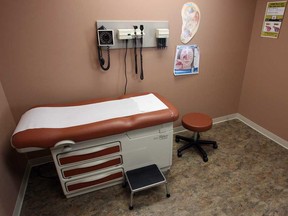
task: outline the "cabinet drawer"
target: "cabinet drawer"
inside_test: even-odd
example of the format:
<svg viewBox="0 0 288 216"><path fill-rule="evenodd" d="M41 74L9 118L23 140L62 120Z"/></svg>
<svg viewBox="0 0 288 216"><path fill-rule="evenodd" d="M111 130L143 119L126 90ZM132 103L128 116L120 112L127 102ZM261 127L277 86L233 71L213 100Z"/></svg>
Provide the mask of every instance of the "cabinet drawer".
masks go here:
<svg viewBox="0 0 288 216"><path fill-rule="evenodd" d="M123 164L122 163L122 157L120 156L115 156L117 157L107 158L100 160L79 165L74 167L65 168L61 170L63 178L68 178L77 176L82 174L96 171L111 167L119 165Z"/></svg>
<svg viewBox="0 0 288 216"><path fill-rule="evenodd" d="M67 182L66 185L65 183L67 192L72 192L83 189L91 187L99 186L105 184L120 180L123 181L124 178L123 171L122 169L118 169L116 170L115 170L103 173L97 175L91 176L81 179L73 181Z"/></svg>
<svg viewBox="0 0 288 216"><path fill-rule="evenodd" d="M99 146L90 148L83 149L66 153L61 153L57 155L57 158L59 165L64 165L74 163L76 163L80 161L90 160L91 159L100 157L117 153L121 151L120 144L120 142L114 142L116 143L112 143Z"/></svg>

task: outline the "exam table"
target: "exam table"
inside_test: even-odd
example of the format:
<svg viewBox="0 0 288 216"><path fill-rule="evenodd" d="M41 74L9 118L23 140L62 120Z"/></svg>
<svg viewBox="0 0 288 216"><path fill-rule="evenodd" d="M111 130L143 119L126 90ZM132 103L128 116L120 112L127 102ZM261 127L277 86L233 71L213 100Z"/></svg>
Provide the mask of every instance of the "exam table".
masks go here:
<svg viewBox="0 0 288 216"><path fill-rule="evenodd" d="M166 99L157 93L142 93L140 94L130 94L115 99L107 98L68 104L46 105L34 107L23 114L11 138L11 144L18 152L23 153L44 149L50 149L53 159L63 191L66 197L70 197L118 184L122 184L124 180L124 172L152 164L156 164L163 171L168 170L172 164L173 121L177 120L179 116L177 109Z"/></svg>

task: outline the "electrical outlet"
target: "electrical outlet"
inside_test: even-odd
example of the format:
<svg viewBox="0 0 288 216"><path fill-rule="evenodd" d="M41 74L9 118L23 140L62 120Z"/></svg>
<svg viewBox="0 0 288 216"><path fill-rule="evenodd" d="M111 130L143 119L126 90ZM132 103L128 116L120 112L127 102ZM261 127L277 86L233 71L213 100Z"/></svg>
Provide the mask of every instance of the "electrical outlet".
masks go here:
<svg viewBox="0 0 288 216"><path fill-rule="evenodd" d="M101 46L113 46L114 44L114 31L109 29L104 29L106 30L98 30L98 45Z"/></svg>

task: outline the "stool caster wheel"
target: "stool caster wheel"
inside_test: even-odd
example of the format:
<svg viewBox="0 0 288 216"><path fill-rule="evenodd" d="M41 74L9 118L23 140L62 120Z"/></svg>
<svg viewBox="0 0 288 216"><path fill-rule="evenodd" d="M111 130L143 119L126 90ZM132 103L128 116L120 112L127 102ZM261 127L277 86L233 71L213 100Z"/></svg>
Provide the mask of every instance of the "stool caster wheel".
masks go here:
<svg viewBox="0 0 288 216"><path fill-rule="evenodd" d="M216 149L218 148L218 145L217 144L213 144L213 148Z"/></svg>
<svg viewBox="0 0 288 216"><path fill-rule="evenodd" d="M203 157L203 161L206 162L208 161L208 157Z"/></svg>
<svg viewBox="0 0 288 216"><path fill-rule="evenodd" d="M176 135L175 140L176 143L179 143L180 141L179 137Z"/></svg>
<svg viewBox="0 0 288 216"><path fill-rule="evenodd" d="M169 198L170 196L170 194L166 194L166 197Z"/></svg>
<svg viewBox="0 0 288 216"><path fill-rule="evenodd" d="M129 210L133 210L133 206L129 206Z"/></svg>
<svg viewBox="0 0 288 216"><path fill-rule="evenodd" d="M177 156L180 157L182 157L182 153L181 152L177 152Z"/></svg>

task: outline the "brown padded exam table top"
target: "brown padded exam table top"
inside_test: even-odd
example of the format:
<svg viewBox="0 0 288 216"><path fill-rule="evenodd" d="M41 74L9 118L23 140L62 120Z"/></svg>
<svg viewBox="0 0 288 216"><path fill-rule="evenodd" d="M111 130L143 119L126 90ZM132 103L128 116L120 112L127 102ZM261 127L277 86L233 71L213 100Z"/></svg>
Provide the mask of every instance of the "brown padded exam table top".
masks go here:
<svg viewBox="0 0 288 216"><path fill-rule="evenodd" d="M99 99L76 103L38 106L31 109L24 113L17 126L11 139L12 146L19 152L26 152L50 148L54 147L56 143L65 140L71 140L78 142L103 137L152 126L175 121L179 116L177 109L167 100L157 93L142 93L140 94L130 94L114 99L109 98Z"/></svg>

